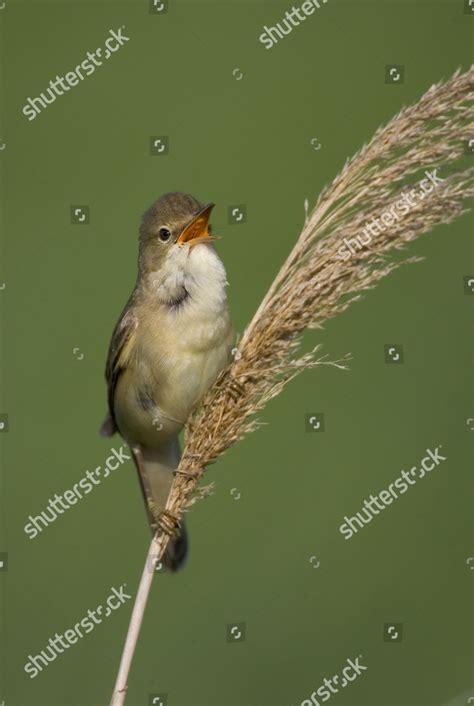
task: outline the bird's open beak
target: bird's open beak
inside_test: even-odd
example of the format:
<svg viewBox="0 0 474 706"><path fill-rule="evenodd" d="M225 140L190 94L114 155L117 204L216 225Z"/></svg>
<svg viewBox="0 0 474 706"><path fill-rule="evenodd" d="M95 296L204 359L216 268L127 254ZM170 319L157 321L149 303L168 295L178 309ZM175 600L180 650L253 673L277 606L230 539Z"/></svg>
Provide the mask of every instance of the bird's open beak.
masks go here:
<svg viewBox="0 0 474 706"><path fill-rule="evenodd" d="M208 229L210 216L212 210L215 204L211 203L203 208L184 229L179 237L177 243L182 244L186 243L191 247L202 242L210 242L217 239L217 236L209 235Z"/></svg>

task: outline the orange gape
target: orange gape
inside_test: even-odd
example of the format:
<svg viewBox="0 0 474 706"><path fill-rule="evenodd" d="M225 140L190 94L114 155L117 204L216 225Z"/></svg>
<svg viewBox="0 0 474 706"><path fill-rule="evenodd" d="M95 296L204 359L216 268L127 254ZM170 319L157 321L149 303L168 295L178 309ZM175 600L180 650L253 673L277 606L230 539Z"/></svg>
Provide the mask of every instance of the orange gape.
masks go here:
<svg viewBox="0 0 474 706"><path fill-rule="evenodd" d="M209 242L217 239L219 237L209 235L208 228L210 214L215 204L210 203L201 210L182 232L177 242L181 244L186 242L190 247L204 241Z"/></svg>

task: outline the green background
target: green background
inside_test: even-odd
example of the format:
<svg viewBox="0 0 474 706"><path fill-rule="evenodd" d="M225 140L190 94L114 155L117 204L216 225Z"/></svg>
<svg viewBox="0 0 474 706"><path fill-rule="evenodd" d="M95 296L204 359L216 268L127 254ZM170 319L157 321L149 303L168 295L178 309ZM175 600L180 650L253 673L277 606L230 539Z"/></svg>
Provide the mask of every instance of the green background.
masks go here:
<svg viewBox="0 0 474 706"><path fill-rule="evenodd" d="M108 705L132 606L129 602L32 680L22 670L29 654L39 653L56 632L64 632L123 582L135 594L150 537L131 460L32 541L23 531L27 518L104 461L119 439L102 440L97 432L107 407L103 370L111 329L135 281L138 222L143 211L161 194L172 189L190 192L203 201L215 200L214 229L224 237L217 246L228 270L230 302L237 332L244 328L301 229L305 197L311 202L376 128L438 80L471 63L472 22L461 1L330 1L270 51L257 41L264 25L276 24L290 7L289 2L170 2L167 14L152 15L147 2L8 2L0 12L2 38L1 167L2 186L0 293L2 376L0 412L9 415L9 431L0 435L2 500L0 551L8 552L8 572L0 573L2 662L0 698L8 706L101 706ZM468 418L474 417L470 381L470 318L473 299L463 293L463 276L474 273L469 215L418 240L408 251L425 256L423 263L401 269L323 330L307 337L334 359L352 352L350 372L323 367L300 377L263 411L266 426L230 450L207 474L217 492L188 513L192 552L183 574L156 576L129 684L127 706L147 706L149 694L168 693L168 706L296 706L358 654L367 669L354 683L330 698L331 706L433 706L466 704L472 691L472 578L467 559L474 554ZM338 530L345 514L356 514L366 497L381 490L440 443L448 460L347 542ZM131 40L91 75L30 122L21 112L28 96L37 96L57 74L65 75L120 26ZM404 365L386 365L383 344L396 342L404 346ZM405 65L404 85L385 85L385 64ZM150 156L149 139L159 134L170 137L167 156ZM70 207L78 203L90 207L89 225L71 225ZM306 433L305 414L325 413L325 432ZM383 641L384 623L404 623L401 643ZM227 624L246 622L246 641L227 643ZM228 225L228 206L246 204L246 224Z"/></svg>

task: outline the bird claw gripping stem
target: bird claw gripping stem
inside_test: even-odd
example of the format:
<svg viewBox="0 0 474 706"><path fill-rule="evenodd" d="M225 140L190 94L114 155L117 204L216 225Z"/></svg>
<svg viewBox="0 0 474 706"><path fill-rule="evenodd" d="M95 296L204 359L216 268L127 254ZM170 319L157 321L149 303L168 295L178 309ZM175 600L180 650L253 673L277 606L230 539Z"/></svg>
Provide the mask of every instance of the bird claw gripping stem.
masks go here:
<svg viewBox="0 0 474 706"><path fill-rule="evenodd" d="M228 393L234 403L237 403L240 398L244 395L245 391L244 385L236 378L234 376L230 376L228 384L229 385L229 389Z"/></svg>
<svg viewBox="0 0 474 706"><path fill-rule="evenodd" d="M162 531L162 532L170 537L178 535L180 531L181 525L179 518L173 513L166 509L162 510L154 506L152 512L155 528Z"/></svg>

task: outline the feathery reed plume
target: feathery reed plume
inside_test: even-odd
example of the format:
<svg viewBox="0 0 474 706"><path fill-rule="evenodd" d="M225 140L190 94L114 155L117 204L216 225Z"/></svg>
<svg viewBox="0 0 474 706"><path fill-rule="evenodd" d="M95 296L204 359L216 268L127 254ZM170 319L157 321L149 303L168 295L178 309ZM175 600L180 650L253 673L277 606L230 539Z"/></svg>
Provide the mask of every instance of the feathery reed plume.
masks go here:
<svg viewBox="0 0 474 706"><path fill-rule="evenodd" d="M206 466L210 465L231 445L258 426L254 415L293 378L304 370L324 364L345 368L345 359L333 362L317 356L318 347L306 354L298 353L304 329L321 328L325 322L339 314L401 264L418 261L415 256L405 260L387 259L390 251L401 250L411 241L440 224L450 223L466 211L466 201L474 195L474 168L464 168L460 159L474 134L472 124L474 109L474 66L466 73L457 72L448 82L433 85L416 104L402 110L384 127L377 130L371 141L349 160L333 182L323 190L296 243L246 330L230 365L203 399L200 408L187 425L185 448L165 510L161 515L160 530L153 540L134 609L111 706L123 705L128 674L155 566L163 554L169 537L178 527L183 512L210 489L197 486ZM362 230L367 238L367 223L373 224L382 215L391 214L391 224L382 218L385 228L378 225L376 235L364 243L357 237ZM416 183L423 176L421 186Z"/></svg>

